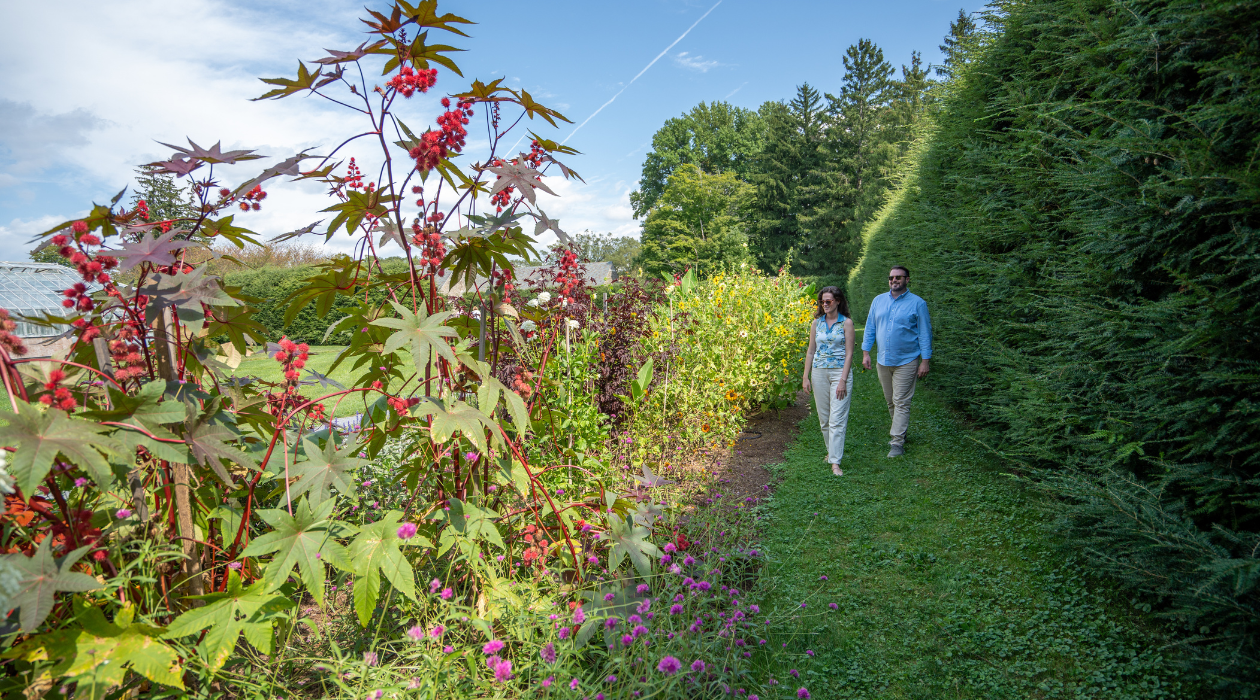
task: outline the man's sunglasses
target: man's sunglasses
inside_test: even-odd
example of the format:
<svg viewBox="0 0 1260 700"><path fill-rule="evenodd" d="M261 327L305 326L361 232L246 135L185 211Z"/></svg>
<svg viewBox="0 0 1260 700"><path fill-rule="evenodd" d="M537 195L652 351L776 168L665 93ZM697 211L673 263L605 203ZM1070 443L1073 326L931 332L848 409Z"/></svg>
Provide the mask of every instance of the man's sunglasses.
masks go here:
<svg viewBox="0 0 1260 700"><path fill-rule="evenodd" d="M888 279L890 280L888 281L894 281L900 279L904 279L907 277L904 275L890 275Z"/></svg>

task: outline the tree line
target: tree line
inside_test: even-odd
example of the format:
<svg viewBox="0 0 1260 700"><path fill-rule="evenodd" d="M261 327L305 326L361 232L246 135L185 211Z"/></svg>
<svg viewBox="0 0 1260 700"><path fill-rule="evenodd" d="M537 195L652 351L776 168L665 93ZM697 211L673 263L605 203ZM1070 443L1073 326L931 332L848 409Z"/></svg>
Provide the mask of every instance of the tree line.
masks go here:
<svg viewBox="0 0 1260 700"><path fill-rule="evenodd" d="M645 157L639 188L630 195L634 216L642 220L641 246L634 263L650 274L695 268L703 274L734 263L751 262L768 272L788 266L796 274L820 277L842 277L860 257L862 228L882 204L892 183L892 177L914 138L916 126L936 99L939 84L930 74L950 76L960 58L961 45L976 29L975 21L961 9L941 47L945 60L941 66L925 66L918 51L897 71L874 42L863 38L847 49L842 58L844 73L835 94L803 82L790 100L766 102L755 111L723 102L701 103L681 116L669 120L654 134L651 152Z"/></svg>

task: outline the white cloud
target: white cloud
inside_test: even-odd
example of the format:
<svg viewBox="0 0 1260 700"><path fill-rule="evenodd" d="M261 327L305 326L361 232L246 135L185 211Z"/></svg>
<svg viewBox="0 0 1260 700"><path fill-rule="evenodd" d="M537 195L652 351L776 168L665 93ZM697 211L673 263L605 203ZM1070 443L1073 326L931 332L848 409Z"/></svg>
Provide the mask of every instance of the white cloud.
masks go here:
<svg viewBox="0 0 1260 700"><path fill-rule="evenodd" d="M15 219L4 225L0 225L0 260L7 262L18 262L29 261L29 252L38 244L30 242L33 237L71 218L52 215L47 215L29 220ZM76 213L82 215L86 214L87 210Z"/></svg>
<svg viewBox="0 0 1260 700"><path fill-rule="evenodd" d="M700 72L707 72L714 68L728 65L714 60L706 60L703 56L697 55L692 55L685 51L678 54L674 57L676 63L688 69Z"/></svg>

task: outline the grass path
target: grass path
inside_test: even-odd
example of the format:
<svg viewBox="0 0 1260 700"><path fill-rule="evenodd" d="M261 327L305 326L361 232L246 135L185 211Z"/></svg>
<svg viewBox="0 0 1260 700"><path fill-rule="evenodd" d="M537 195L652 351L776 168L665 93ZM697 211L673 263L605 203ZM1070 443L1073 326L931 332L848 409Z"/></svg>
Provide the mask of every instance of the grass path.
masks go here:
<svg viewBox="0 0 1260 700"><path fill-rule="evenodd" d="M831 475L816 418L811 411L781 464L770 467L780 483L765 506L765 549L771 563L763 580L767 599L779 610L800 612L799 631L794 637L769 640L797 653L789 657L814 698L1179 698L1197 696L1174 668L1164 633L1116 595L1085 579L1078 564L1054 542L1052 510L1044 499L1002 473L1002 464L966 438L966 430L926 382L915 395L906 457L887 459L889 418L875 372L859 372L856 377L842 477ZM788 686L788 667L770 671Z"/></svg>

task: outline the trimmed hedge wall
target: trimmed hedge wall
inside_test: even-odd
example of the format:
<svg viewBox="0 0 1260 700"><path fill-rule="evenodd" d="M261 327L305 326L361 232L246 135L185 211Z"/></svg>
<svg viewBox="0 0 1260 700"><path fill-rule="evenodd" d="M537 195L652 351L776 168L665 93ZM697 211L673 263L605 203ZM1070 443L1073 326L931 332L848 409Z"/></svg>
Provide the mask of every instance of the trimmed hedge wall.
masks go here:
<svg viewBox="0 0 1260 700"><path fill-rule="evenodd" d="M849 280L855 316L864 317L872 296L886 290L886 271L897 262L912 268L911 289L928 300L937 334L931 381L977 420L989 447L1026 466L1059 500L1067 541L1089 557L1097 571L1140 594L1134 601L1183 627L1199 671L1216 696L1260 697L1260 339L1260 4L1253 2L1028 0L998 4L959 76L945 87L942 107L916 151L904 183L866 233L865 259Z"/></svg>

